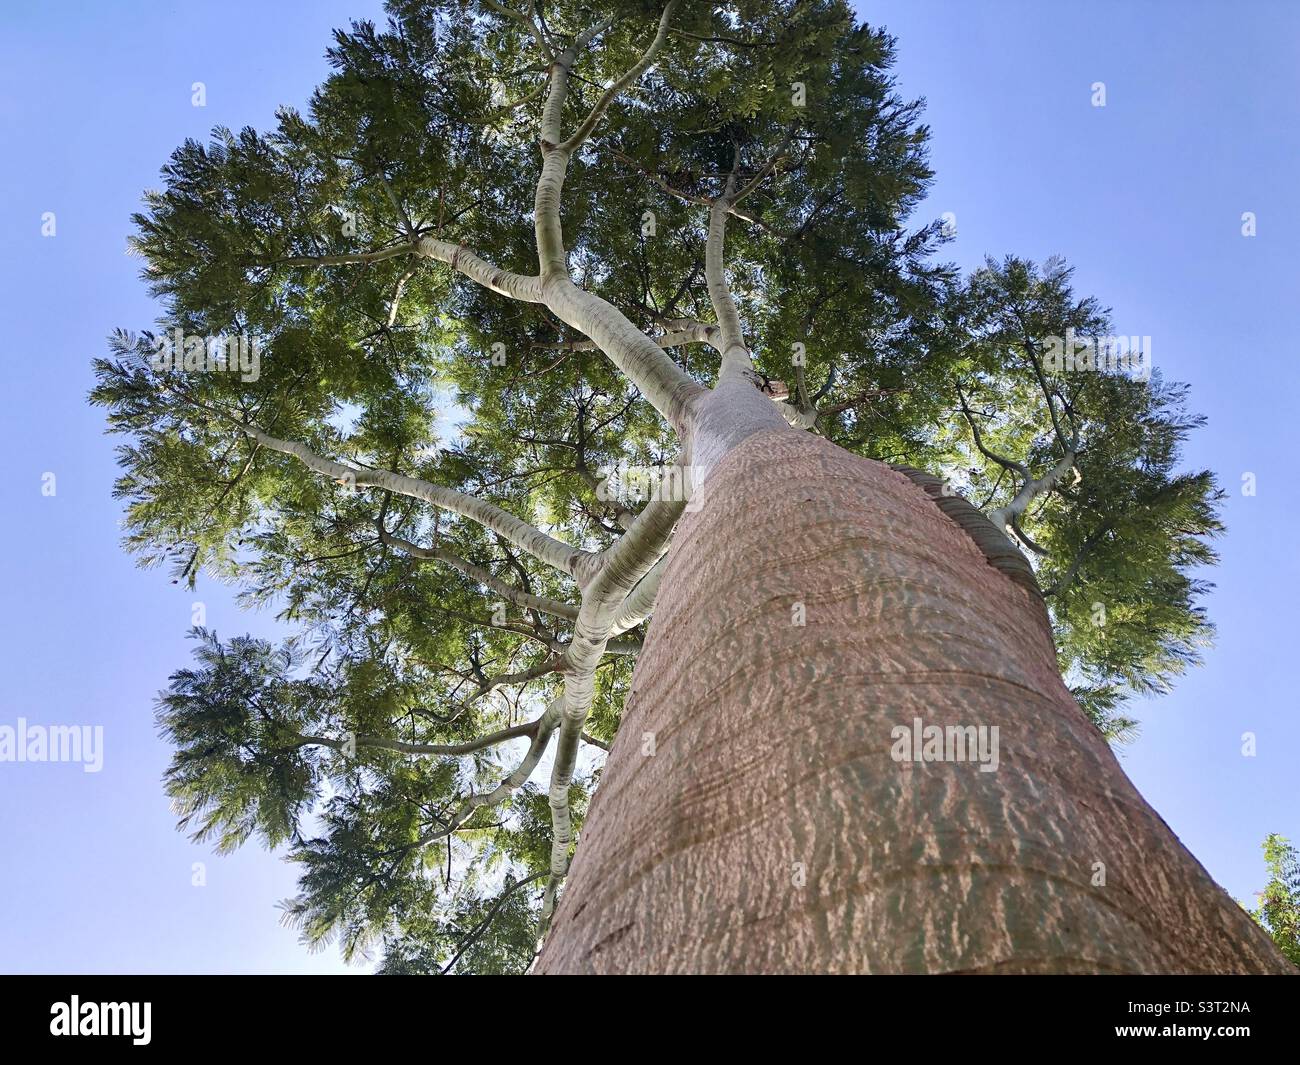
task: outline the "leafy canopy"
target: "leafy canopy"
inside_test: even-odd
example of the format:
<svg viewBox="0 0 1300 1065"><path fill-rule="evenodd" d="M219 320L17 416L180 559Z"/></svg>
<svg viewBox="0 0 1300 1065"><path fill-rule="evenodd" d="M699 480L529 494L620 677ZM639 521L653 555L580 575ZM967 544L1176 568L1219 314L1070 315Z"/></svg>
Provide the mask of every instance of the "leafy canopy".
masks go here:
<svg viewBox="0 0 1300 1065"><path fill-rule="evenodd" d="M519 971L532 955L537 883L548 859L547 797L530 784L489 805L466 804L495 790L538 736L580 598L575 581L475 521L408 494L346 483L252 437L247 426L357 469L395 471L484 500L573 546L596 552L612 545L642 501L601 481L612 467L669 462L679 442L630 381L543 306L507 299L409 250L422 235L466 246L512 273L537 270L532 213L549 60L585 30L612 20L577 59L563 118L571 130L643 51L662 13L658 3L392 0L386 26L355 22L328 50L333 72L303 113L283 108L272 131L222 130L177 148L135 222L135 247L164 313L153 332L115 334L92 395L125 441L120 451L128 549L193 586L201 573L237 584L248 606L273 606L295 634L282 646L198 630L195 663L173 675L157 716L177 752L166 782L187 829L227 850L255 836L301 865L300 893L285 909L312 945L338 939L347 955L379 947L384 971ZM1055 372L1042 363L1052 337L1107 333L1104 310L1073 292L1067 267L1006 258L964 278L940 261L941 225L912 217L930 181L920 103L900 98L889 73L896 42L883 30L858 24L844 0L739 0L726 6L682 4L655 64L616 100L571 164L561 209L571 275L653 337L713 322L704 276L708 207L730 175L758 182L727 230L727 272L757 368L822 435L862 455L933 469L991 513L1067 457L1071 471L1034 497L1009 529L1032 553L1054 619L1063 669L1098 726L1116 738L1129 730L1124 695L1166 688L1208 638L1198 567L1211 561L1218 495L1211 474L1179 472L1179 445L1200 420L1185 413L1183 386L1117 372ZM599 746L616 731L643 627L634 628L599 666L584 758L571 792L577 817L598 777ZM256 338L258 373L182 372L152 365L159 339L180 336ZM704 385L713 383L718 354L694 341L667 348L675 363ZM527 727L507 740L452 755L425 752Z"/></svg>

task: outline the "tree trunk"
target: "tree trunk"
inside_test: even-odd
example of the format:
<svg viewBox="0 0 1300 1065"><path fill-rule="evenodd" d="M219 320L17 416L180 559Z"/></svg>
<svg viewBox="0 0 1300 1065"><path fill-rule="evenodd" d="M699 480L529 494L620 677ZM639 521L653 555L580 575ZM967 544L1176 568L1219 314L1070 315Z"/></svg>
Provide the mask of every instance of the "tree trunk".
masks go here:
<svg viewBox="0 0 1300 1065"><path fill-rule="evenodd" d="M1042 601L996 569L928 495L903 475L798 431L768 429L746 437L717 461L678 532L622 725L609 756L537 972L633 972L1286 972L1290 968L1267 937L1213 881L1138 793L1061 682ZM900 746L915 722L944 726L997 727L997 761L910 761Z"/></svg>

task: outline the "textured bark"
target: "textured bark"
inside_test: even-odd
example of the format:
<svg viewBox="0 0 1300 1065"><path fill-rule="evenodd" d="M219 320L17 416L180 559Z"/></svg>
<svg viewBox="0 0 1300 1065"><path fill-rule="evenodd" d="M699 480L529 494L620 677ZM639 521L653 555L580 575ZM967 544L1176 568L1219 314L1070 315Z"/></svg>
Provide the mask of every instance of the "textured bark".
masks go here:
<svg viewBox="0 0 1300 1065"><path fill-rule="evenodd" d="M1011 580L1026 589L1037 609L1046 610L1035 574L1025 557L1011 542L1004 531L961 495L949 491L941 479L906 465L892 464L891 468L903 474L924 490L944 513L964 531L992 566L1002 572Z"/></svg>
<svg viewBox="0 0 1300 1065"><path fill-rule="evenodd" d="M718 461L675 539L627 710L587 818L567 886L536 970L543 972L1286 972L1288 967L1268 939L1213 881L1133 788L1109 748L1070 697L1060 678L1042 605L991 563L920 485L884 465L856 458L816 437L782 428L752 434ZM999 726L999 767L986 773L974 762L896 762L892 727L925 724ZM1094 886L1098 861L1105 865L1105 886Z"/></svg>

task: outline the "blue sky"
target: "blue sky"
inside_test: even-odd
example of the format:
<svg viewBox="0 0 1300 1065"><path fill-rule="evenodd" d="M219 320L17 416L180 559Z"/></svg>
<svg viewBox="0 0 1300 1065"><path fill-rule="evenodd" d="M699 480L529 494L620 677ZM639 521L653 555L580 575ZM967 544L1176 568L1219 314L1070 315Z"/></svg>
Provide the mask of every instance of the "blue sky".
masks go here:
<svg viewBox="0 0 1300 1065"><path fill-rule="evenodd" d="M170 672L189 658L187 632L195 599L221 634L272 632L271 618L237 612L229 590L205 581L191 594L159 571L140 571L120 549L112 440L102 435L102 414L85 406L91 364L112 327L145 328L157 317L125 249L129 216L170 152L185 136L204 137L213 125L266 127L280 103L302 104L323 73L330 28L380 11L370 0L43 5L7 10L0 48L0 216L0 323L9 342L0 441L9 468L0 568L8 609L0 612L0 721L103 725L104 770L90 775L76 765L0 764L0 900L5 912L0 971L345 971L333 951L309 956L279 924L275 901L293 893L293 870L255 845L223 858L177 834L159 782L170 753L154 732L152 700ZM1297 141L1300 137L1299 8L1290 3L1034 3L891 0L860 5L867 17L899 35L901 91L927 97L937 181L925 215L956 214L957 236L948 253L967 269L987 255L1066 256L1077 268L1076 285L1112 307L1117 333L1151 335L1155 366L1193 385L1192 404L1211 418L1189 449L1188 464L1216 469L1231 496L1211 612L1220 629L1218 645L1172 695L1140 705L1143 735L1122 757L1129 774L1173 829L1231 894L1244 898L1264 883L1260 841L1270 830L1300 837L1300 809L1292 775L1300 738L1292 679L1296 498L1290 487L1296 366ZM1256 213L1258 236L1240 235L1244 211ZM206 83L207 106L191 106L193 82ZM1239 753L1245 731L1257 734L1256 757ZM1092 107L1093 82L1106 83L1106 107ZM193 887L193 862L206 862L206 887ZM1240 494L1244 472L1257 475L1257 495ZM41 236L43 213L55 212L55 236ZM55 474L56 495L41 494L44 474Z"/></svg>

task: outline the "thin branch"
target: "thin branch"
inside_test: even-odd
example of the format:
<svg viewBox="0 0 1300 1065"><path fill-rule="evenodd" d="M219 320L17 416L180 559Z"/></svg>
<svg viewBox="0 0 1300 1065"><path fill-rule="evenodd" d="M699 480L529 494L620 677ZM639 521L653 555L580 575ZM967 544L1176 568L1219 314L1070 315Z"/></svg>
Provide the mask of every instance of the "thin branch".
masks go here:
<svg viewBox="0 0 1300 1065"><path fill-rule="evenodd" d="M1047 589L1043 593L1044 597L1061 596L1075 579L1082 564L1095 546L1113 527L1113 521L1107 521L1091 534L1081 545L1064 574Z"/></svg>
<svg viewBox="0 0 1300 1065"><path fill-rule="evenodd" d="M370 251L318 256L295 256L276 259L259 264L267 266L317 266L366 264L417 253L415 242L405 242Z"/></svg>
<svg viewBox="0 0 1300 1065"><path fill-rule="evenodd" d="M520 671L498 674L482 679L478 691L467 701L472 702L489 694L500 687L525 683L550 674L564 672L569 665L570 659L567 650L540 661L532 666Z"/></svg>
<svg viewBox="0 0 1300 1065"><path fill-rule="evenodd" d="M956 388L963 414L971 429L974 442L980 453L990 460L1005 468L1021 474L1025 478L1030 478L1029 470L1023 464L994 453L984 445L980 430L959 384Z"/></svg>
<svg viewBox="0 0 1300 1065"><path fill-rule="evenodd" d="M553 61L554 55L546 41L540 26L529 16L495 0L483 0L486 6L500 15L521 25L533 38L540 52L548 62Z"/></svg>
<svg viewBox="0 0 1300 1065"><path fill-rule="evenodd" d="M415 238L415 228L408 213L402 205L385 174L380 171L379 178L386 195L398 216L408 237Z"/></svg>
<svg viewBox="0 0 1300 1065"><path fill-rule="evenodd" d="M793 140L795 131L792 129L776 150L768 157L753 179L731 198L731 206L736 205L755 191L763 182L769 174L773 172L781 161L786 155Z"/></svg>
<svg viewBox="0 0 1300 1065"><path fill-rule="evenodd" d="M1063 453L1068 454L1077 451L1079 442L1076 431L1072 439L1067 440L1060 423L1053 400L1053 393L1046 379L1042 365L1035 348L1031 333L1018 307L1013 307L1012 312L1021 328L1021 343L1030 361L1037 380L1044 395L1057 441Z"/></svg>
<svg viewBox="0 0 1300 1065"><path fill-rule="evenodd" d="M1009 519L1009 525L1015 533L1018 540L1036 554L1042 556L1047 554L1048 552L1027 535L1021 527L1019 514L1012 514Z"/></svg>
<svg viewBox="0 0 1300 1065"><path fill-rule="evenodd" d="M581 734L582 741L607 752L611 749L609 744L590 735L584 731Z"/></svg>
<svg viewBox="0 0 1300 1065"><path fill-rule="evenodd" d="M465 800L443 827L425 834L419 842L425 844L450 835L461 828L478 808L499 805L527 781L535 769L560 721L561 709L564 697L560 695L553 699L537 723L537 728L528 751L517 767L491 792L471 796Z"/></svg>
<svg viewBox="0 0 1300 1065"><path fill-rule="evenodd" d="M479 584L491 590L505 599L524 609L538 610L549 615L572 621L578 617L578 607L558 601L530 594L515 587L455 554L439 547L424 548L389 533L383 528L382 523L378 523L379 539L384 543L416 558L444 563Z"/></svg>
<svg viewBox="0 0 1300 1065"><path fill-rule="evenodd" d="M724 35L703 35L682 29L673 29L673 33L684 38L704 43L724 43L746 48L773 46L778 42L772 41L747 41Z"/></svg>
<svg viewBox="0 0 1300 1065"><path fill-rule="evenodd" d="M705 196L687 192L669 184L662 176L646 168L636 160L612 148L605 148L614 158L636 169L662 191L689 204L706 207L711 207L715 201ZM773 228L753 214L742 210L732 204L726 207L728 213L746 222L753 224L778 237L788 236Z"/></svg>
<svg viewBox="0 0 1300 1065"><path fill-rule="evenodd" d="M535 736L540 726L540 719L523 723L459 744L430 744L412 743L365 735L355 735L346 740L298 733L296 746L322 746L345 752L350 747L371 747L406 754L441 756L460 756L470 754L492 746L519 738Z"/></svg>
<svg viewBox="0 0 1300 1065"><path fill-rule="evenodd" d="M494 919L501 908L510 897L521 888L546 876L546 872L539 872L511 884L501 893L488 913L461 944L450 960L440 971L440 975L447 975L463 955L481 936Z"/></svg>
<svg viewBox="0 0 1300 1065"><path fill-rule="evenodd" d="M628 85L636 81L652 64L667 38L670 19L681 0L669 0L663 10L656 35L637 62L606 89L588 115L571 136L560 147L567 153L573 152L587 140L609 107Z"/></svg>
<svg viewBox="0 0 1300 1065"><path fill-rule="evenodd" d="M532 90L516 100L503 103L497 106L497 110L507 112L515 111L531 103L539 98L546 92L547 82L543 80Z"/></svg>
<svg viewBox="0 0 1300 1065"><path fill-rule="evenodd" d="M713 345L720 328L715 324L694 322L688 326L651 338L661 348L665 349L697 343ZM595 342L587 340L553 343L538 342L533 345L535 350L561 350L567 352L601 350Z"/></svg>

